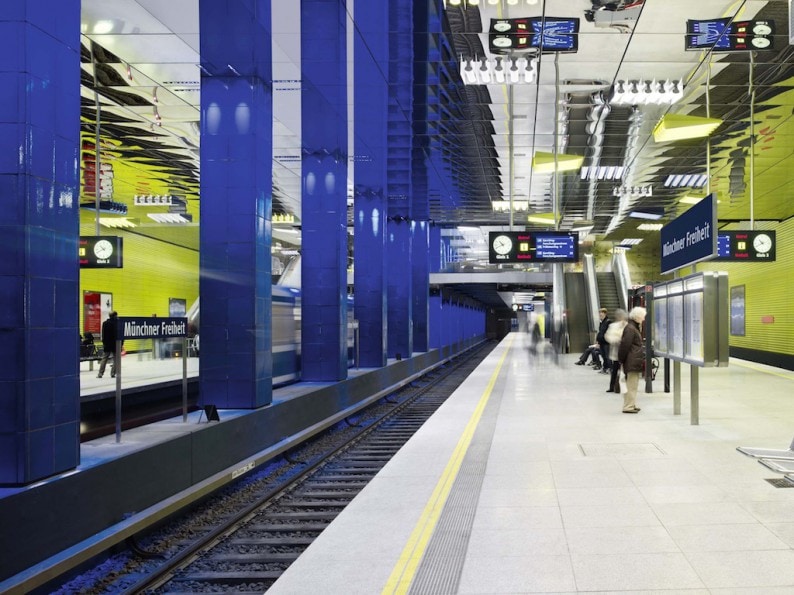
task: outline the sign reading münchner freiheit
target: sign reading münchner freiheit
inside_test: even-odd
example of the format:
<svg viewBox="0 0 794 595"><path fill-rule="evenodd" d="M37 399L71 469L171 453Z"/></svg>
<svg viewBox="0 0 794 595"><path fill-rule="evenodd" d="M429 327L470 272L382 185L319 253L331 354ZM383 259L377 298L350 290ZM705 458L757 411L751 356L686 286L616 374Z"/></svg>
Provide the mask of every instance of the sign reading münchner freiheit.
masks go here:
<svg viewBox="0 0 794 595"><path fill-rule="evenodd" d="M153 317L118 317L118 340L137 339L154 339L184 337L187 335L187 318L183 317L169 317L165 318Z"/></svg>

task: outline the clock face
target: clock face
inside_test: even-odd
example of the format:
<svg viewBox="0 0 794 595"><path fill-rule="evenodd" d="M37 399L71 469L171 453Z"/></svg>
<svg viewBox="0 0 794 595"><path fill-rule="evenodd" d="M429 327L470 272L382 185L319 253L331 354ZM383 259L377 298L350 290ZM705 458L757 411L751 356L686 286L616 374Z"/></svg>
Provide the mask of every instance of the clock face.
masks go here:
<svg viewBox="0 0 794 595"><path fill-rule="evenodd" d="M753 240L753 246L757 252L762 253L766 253L770 251L772 247L772 241L770 237L766 234L758 234Z"/></svg>
<svg viewBox="0 0 794 595"><path fill-rule="evenodd" d="M99 240L94 246L94 253L97 258L102 259L108 259L112 254L114 249L113 245L110 241L106 240Z"/></svg>
<svg viewBox="0 0 794 595"><path fill-rule="evenodd" d="M512 249L513 244L512 240L509 236L503 235L499 235L494 238L493 243L493 248L496 253L502 255L509 253Z"/></svg>
<svg viewBox="0 0 794 595"><path fill-rule="evenodd" d="M772 32L772 28L766 23L756 23L753 27L752 32L756 35L770 35Z"/></svg>
<svg viewBox="0 0 794 595"><path fill-rule="evenodd" d="M751 44L755 47L760 49L764 49L770 46L771 42L769 38L763 37L752 38Z"/></svg>

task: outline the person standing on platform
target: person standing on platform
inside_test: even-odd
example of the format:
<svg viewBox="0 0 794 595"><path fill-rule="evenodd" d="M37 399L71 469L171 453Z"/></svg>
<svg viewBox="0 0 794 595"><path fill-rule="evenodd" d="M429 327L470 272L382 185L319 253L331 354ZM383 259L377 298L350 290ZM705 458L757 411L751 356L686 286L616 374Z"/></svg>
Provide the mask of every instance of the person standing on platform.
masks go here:
<svg viewBox="0 0 794 595"><path fill-rule="evenodd" d="M644 346L641 331L646 315L646 309L642 307L634 307L629 314L629 320L624 329L618 352L618 358L626 376L627 391L624 395L623 413L638 413L641 409L636 406L636 396L640 377L643 371L644 353Z"/></svg>
<svg viewBox="0 0 794 595"><path fill-rule="evenodd" d="M611 361L609 355L609 346L605 338L605 333L611 321L608 317L608 312L606 308L601 308L599 311L599 317L600 321L598 331L596 337L596 342L599 347L601 355L603 359L602 372L607 374L611 365Z"/></svg>
<svg viewBox="0 0 794 595"><path fill-rule="evenodd" d="M605 338L609 346L609 355L611 362L611 373L609 387L606 392L611 392L620 393L619 377L620 363L618 356L618 350L623 334L624 329L627 323L628 316L626 312L620 308L615 311L615 321L610 324L605 333Z"/></svg>
<svg viewBox="0 0 794 595"><path fill-rule="evenodd" d="M97 378L102 378L105 370L108 359L112 356L111 371L111 377L115 377L116 373L116 366L117 318L117 312L113 311L109 314L109 318L102 324L101 332L103 345L103 354L98 373Z"/></svg>

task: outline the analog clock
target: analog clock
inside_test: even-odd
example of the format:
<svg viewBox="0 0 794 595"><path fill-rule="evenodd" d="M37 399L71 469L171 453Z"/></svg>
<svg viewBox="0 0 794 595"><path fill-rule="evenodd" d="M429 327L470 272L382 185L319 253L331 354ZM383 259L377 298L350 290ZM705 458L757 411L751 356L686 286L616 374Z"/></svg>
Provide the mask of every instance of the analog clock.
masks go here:
<svg viewBox="0 0 794 595"><path fill-rule="evenodd" d="M771 40L766 37L756 37L751 40L751 44L755 47L760 49L764 49L768 48L771 44Z"/></svg>
<svg viewBox="0 0 794 595"><path fill-rule="evenodd" d="M756 251L760 253L766 253L770 251L772 247L772 240L770 236L762 233L755 236L753 240L753 246Z"/></svg>
<svg viewBox="0 0 794 595"><path fill-rule="evenodd" d="M496 253L502 255L508 254L512 250L513 244L512 240L509 236L503 235L499 235L494 238L493 243L493 248Z"/></svg>
<svg viewBox="0 0 794 595"><path fill-rule="evenodd" d="M95 256L99 259L108 259L113 253L114 249L113 245L110 241L106 240L100 240L96 242L93 249Z"/></svg>

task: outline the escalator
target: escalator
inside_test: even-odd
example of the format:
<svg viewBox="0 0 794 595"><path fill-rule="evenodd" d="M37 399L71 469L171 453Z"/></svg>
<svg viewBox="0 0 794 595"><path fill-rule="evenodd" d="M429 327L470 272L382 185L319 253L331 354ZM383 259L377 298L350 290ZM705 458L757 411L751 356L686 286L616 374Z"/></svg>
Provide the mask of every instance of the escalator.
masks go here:
<svg viewBox="0 0 794 595"><path fill-rule="evenodd" d="M613 272L598 272L596 277L598 296L598 307L607 309L609 319L614 319L615 310L621 307L615 276Z"/></svg>
<svg viewBox="0 0 794 595"><path fill-rule="evenodd" d="M564 275L565 287L566 315L569 344L570 353L582 353L592 342L594 335L591 336L588 320L587 297L584 274L571 272Z"/></svg>

